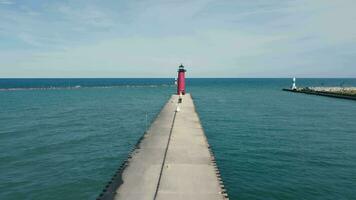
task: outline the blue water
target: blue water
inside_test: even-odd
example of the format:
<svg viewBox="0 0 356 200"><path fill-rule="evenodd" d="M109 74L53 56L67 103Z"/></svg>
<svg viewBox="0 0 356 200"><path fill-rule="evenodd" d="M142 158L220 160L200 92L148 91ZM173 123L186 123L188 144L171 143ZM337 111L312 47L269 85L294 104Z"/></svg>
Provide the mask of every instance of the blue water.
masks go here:
<svg viewBox="0 0 356 200"><path fill-rule="evenodd" d="M174 79L0 79L0 199L95 199L117 168L126 158L128 153L146 128L146 113L150 122L175 89L171 84ZM230 199L356 199L356 101L284 92L280 89L290 85L290 79L188 79L188 91L192 94L209 142L212 147ZM298 84L304 86L356 86L356 79L298 79Z"/></svg>

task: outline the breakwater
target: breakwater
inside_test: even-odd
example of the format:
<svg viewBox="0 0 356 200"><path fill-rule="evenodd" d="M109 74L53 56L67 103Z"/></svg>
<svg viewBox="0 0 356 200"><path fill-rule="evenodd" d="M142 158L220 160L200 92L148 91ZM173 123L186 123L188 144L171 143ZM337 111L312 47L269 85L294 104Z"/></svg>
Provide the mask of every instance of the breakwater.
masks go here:
<svg viewBox="0 0 356 200"><path fill-rule="evenodd" d="M208 199L206 200L228 199L227 194L222 181L212 152L211 151L202 127L192 99L190 94L182 96L182 103L178 103L179 95L173 95L165 105L149 129L138 142L126 161L122 164L113 177L108 183L97 199L103 200L114 199Z"/></svg>
<svg viewBox="0 0 356 200"><path fill-rule="evenodd" d="M337 98L347 99L352 100L356 100L356 88L355 90L339 88L331 87L333 88L324 88L322 87L310 88L306 87L308 88L299 88L292 90L294 89L288 89L284 88L283 91L287 91L297 93L302 93L306 94L323 96Z"/></svg>

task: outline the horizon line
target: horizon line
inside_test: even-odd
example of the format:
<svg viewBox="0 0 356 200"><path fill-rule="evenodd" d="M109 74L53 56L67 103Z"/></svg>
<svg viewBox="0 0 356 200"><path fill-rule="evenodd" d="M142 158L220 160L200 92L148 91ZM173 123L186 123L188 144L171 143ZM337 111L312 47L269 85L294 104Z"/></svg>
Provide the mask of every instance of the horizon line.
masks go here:
<svg viewBox="0 0 356 200"><path fill-rule="evenodd" d="M174 79L177 77L0 77L0 79ZM186 79L288 79L292 78L307 79L356 79L356 77L304 77L292 76L290 77L186 77Z"/></svg>

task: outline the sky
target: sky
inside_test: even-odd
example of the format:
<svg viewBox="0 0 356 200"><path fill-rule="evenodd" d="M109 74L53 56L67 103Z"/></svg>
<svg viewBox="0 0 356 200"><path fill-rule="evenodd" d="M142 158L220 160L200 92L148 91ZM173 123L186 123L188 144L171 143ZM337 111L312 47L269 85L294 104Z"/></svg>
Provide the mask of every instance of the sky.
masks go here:
<svg viewBox="0 0 356 200"><path fill-rule="evenodd" d="M0 78L18 77L36 77L40 78L79 77L175 77L178 66L182 63L187 67L187 77L356 77L356 0L205 0L60 0L56 1L32 0L0 0Z"/></svg>

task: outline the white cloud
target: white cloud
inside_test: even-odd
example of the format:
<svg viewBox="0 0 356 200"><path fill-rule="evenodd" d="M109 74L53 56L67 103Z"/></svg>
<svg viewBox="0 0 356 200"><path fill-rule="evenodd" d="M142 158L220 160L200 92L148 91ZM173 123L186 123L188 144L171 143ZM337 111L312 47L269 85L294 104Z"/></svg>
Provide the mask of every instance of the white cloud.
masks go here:
<svg viewBox="0 0 356 200"><path fill-rule="evenodd" d="M15 2L10 0L0 0L0 4L9 5L15 4Z"/></svg>
<svg viewBox="0 0 356 200"><path fill-rule="evenodd" d="M75 23L75 25L85 24L88 25L99 28L107 28L111 27L115 25L115 23L111 17L106 13L105 13L96 7L89 4L90 5L75 7L75 8L70 6L66 4L61 4L63 5L56 6L57 11L67 20L71 23Z"/></svg>
<svg viewBox="0 0 356 200"><path fill-rule="evenodd" d="M23 4L21 12L0 8L1 26L0 35L19 39L28 45L29 51L12 50L8 51L0 47L0 52L13 55L17 55L18 59L1 58L1 62L12 67L0 67L12 74L21 69L29 69L29 75L36 70L44 76L52 76L51 71L58 73L62 71L61 75L77 73L76 76L80 77L82 73L95 71L94 76L146 76L152 67L158 70L152 76L169 76L180 62L186 63L194 68L189 75L196 76L287 76L300 75L307 76L356 75L353 65L356 61L356 25L356 15L353 11L356 6L353 0L333 1L329 0L303 1L148 1L135 1L95 4L85 1L49 3L41 6L36 10Z"/></svg>

